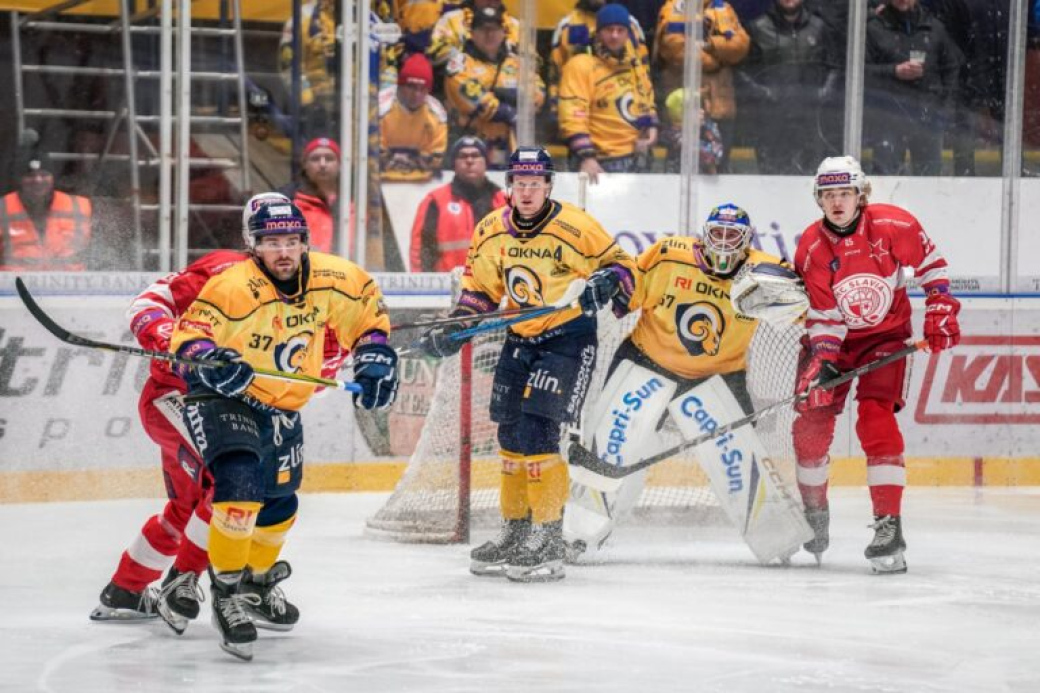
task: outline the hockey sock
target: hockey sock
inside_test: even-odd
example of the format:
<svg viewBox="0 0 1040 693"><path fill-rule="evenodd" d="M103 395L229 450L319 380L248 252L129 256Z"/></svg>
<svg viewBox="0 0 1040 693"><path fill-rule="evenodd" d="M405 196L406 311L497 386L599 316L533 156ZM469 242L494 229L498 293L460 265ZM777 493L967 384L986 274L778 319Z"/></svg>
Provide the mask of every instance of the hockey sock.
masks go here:
<svg viewBox="0 0 1040 693"><path fill-rule="evenodd" d="M875 516L883 516L888 515L901 516L901 502L906 480L906 473L904 461L902 455L893 456L867 456L867 479Z"/></svg>
<svg viewBox="0 0 1040 693"><path fill-rule="evenodd" d="M139 592L152 582L159 578L172 562L182 535L176 528L171 526L163 515L159 514L152 517L147 521L128 548L124 551L112 580L119 587L134 592Z"/></svg>
<svg viewBox="0 0 1040 693"><path fill-rule="evenodd" d="M797 459L796 477L799 490L806 509L824 509L828 507L827 495L828 489L829 467L830 460L828 456L817 459Z"/></svg>
<svg viewBox="0 0 1040 693"><path fill-rule="evenodd" d="M297 516L294 515L288 519L272 526L256 526L252 539L249 552L248 564L255 575L263 575L271 568L278 559L288 532L294 523Z"/></svg>
<svg viewBox="0 0 1040 693"><path fill-rule="evenodd" d="M191 572L199 574L205 571L208 564L208 546L210 522L212 514L212 505L200 503L188 521L173 567L182 573Z"/></svg>
<svg viewBox="0 0 1040 693"><path fill-rule="evenodd" d="M214 503L209 535L209 559L214 571L219 573L241 571L247 564L250 552L251 540L262 503L246 501L225 501Z"/></svg>
<svg viewBox="0 0 1040 693"><path fill-rule="evenodd" d="M531 519L533 524L542 524L562 519L563 508L569 494L569 478L567 466L558 454L530 456L526 459L527 482L527 492L531 508Z"/></svg>
<svg viewBox="0 0 1040 693"><path fill-rule="evenodd" d="M500 450L502 460L500 490L500 502L501 512L504 519L522 519L527 518L530 510L528 500L528 487L526 471L524 465L524 458L516 453Z"/></svg>

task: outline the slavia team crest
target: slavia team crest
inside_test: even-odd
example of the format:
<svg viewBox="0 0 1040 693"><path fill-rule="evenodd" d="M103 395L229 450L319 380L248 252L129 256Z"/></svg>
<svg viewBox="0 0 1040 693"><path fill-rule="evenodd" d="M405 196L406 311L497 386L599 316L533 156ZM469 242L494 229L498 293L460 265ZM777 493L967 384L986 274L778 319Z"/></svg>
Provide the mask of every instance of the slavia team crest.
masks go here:
<svg viewBox="0 0 1040 693"><path fill-rule="evenodd" d="M851 328L863 328L875 326L880 323L888 312L893 300L893 291L890 285L877 275L863 273L850 276L835 284L833 291L839 308L846 319L847 325Z"/></svg>
<svg viewBox="0 0 1040 693"><path fill-rule="evenodd" d="M691 355L696 356L704 355L713 356L718 354L725 329L725 318L719 309L711 303L702 301L689 304L680 304L675 312L678 337L683 345Z"/></svg>
<svg viewBox="0 0 1040 693"><path fill-rule="evenodd" d="M313 332L304 332L291 337L288 341L278 344L274 347L274 359L276 367L279 371L293 373L299 372L302 367L307 355L307 346L313 336Z"/></svg>
<svg viewBox="0 0 1040 693"><path fill-rule="evenodd" d="M541 281L533 271L523 265L516 265L507 269L505 276L505 285L510 298L517 304L521 306L535 306L544 305Z"/></svg>

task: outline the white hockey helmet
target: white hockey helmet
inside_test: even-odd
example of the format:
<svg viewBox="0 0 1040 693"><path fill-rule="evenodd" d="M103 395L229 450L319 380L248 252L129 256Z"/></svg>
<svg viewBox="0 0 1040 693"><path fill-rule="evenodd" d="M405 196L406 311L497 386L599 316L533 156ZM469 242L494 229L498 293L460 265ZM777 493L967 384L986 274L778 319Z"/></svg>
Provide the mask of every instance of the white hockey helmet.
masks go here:
<svg viewBox="0 0 1040 693"><path fill-rule="evenodd" d="M824 159L818 168L814 181L814 197L819 205L822 192L828 189L854 188L861 197L861 202L865 203L871 192L871 185L863 171L859 161L854 157L846 155L837 157L829 157Z"/></svg>
<svg viewBox="0 0 1040 693"><path fill-rule="evenodd" d="M261 208L272 203L283 204L288 204L292 201L283 194L276 192L265 192L253 196L245 203L242 213L242 232L245 247L250 250L255 249L255 238L250 229L250 222L257 211Z"/></svg>

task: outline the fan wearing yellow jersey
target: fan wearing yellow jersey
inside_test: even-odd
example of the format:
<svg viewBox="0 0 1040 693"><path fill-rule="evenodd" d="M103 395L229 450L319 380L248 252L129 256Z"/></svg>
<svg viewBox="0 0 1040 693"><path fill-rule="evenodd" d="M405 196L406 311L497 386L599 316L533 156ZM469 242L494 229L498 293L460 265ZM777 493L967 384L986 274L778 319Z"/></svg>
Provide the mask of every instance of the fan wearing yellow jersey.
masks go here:
<svg viewBox="0 0 1040 693"><path fill-rule="evenodd" d="M496 369L489 418L498 424L498 440L502 455L501 510L504 522L500 535L471 552L471 571L478 575L505 575L513 581L543 581L563 579L562 511L570 488L567 466L560 455L561 426L578 419L596 361L596 313L611 304L624 311L632 295L635 263L594 219L576 207L550 198L554 171L550 155L539 147L521 147L512 154L507 175L510 204L484 218L475 228L462 281L463 292L454 314L485 313L497 309L503 298L509 308L551 305L565 297L573 280L584 279L585 287L577 306L511 325ZM456 328L435 331L423 339L423 348L433 356L446 356L458 350L462 343L451 338Z"/></svg>
<svg viewBox="0 0 1040 693"><path fill-rule="evenodd" d="M245 238L252 257L211 278L178 321L171 342L170 352L215 364L183 373L190 389L183 420L214 479L213 508L208 542L214 621L222 636L222 648L240 658L251 659L257 626L289 631L299 619L299 610L286 600L278 584L292 574L288 563L277 559L297 512L297 495L303 472L303 426L298 412L314 393L315 386L297 381L254 379L254 367L320 377L327 339L334 338L341 349L353 351L355 379L362 389L355 402L367 409L391 405L397 386L397 355L387 343L390 328L379 288L365 271L341 257L306 250L309 234L305 218L296 206L288 202L261 207L250 219Z"/></svg>

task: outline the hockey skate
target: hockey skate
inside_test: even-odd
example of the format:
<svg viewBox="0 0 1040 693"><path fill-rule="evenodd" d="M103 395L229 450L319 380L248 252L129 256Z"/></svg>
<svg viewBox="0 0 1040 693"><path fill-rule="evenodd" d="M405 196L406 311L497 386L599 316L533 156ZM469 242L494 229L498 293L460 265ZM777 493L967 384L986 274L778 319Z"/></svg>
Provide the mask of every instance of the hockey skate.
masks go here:
<svg viewBox="0 0 1040 693"><path fill-rule="evenodd" d="M221 634L221 648L236 657L248 661L253 659L253 644L257 638L257 629L246 610L259 605L261 600L257 594L250 592L244 594L241 590L241 585L248 570L240 572L216 573L210 568L213 617L212 621L214 628Z"/></svg>
<svg viewBox="0 0 1040 693"><path fill-rule="evenodd" d="M906 547L901 528L901 517L897 516L888 515L875 517L875 523L871 526L875 531L875 536L864 552L865 556L871 563L872 569L875 574L895 574L907 572L907 567L903 553Z"/></svg>
<svg viewBox="0 0 1040 693"><path fill-rule="evenodd" d="M172 567L163 582L157 600L157 611L165 623L176 633L180 635L186 630L189 621L194 620L200 613L200 604L205 598L198 580L199 576L195 573L190 571L182 573Z"/></svg>
<svg viewBox="0 0 1040 693"><path fill-rule="evenodd" d="M506 575L509 580L516 582L545 582L561 580L565 577L564 561L567 551L562 535L562 520L538 525L534 523L528 536L515 553L507 562Z"/></svg>
<svg viewBox="0 0 1040 693"><path fill-rule="evenodd" d="M472 550L470 555L471 559L470 572L478 576L501 576L505 574L507 562L516 552L520 545L530 533L531 524L529 519L505 519L498 536L491 540Z"/></svg>
<svg viewBox="0 0 1040 693"><path fill-rule="evenodd" d="M299 611L297 607L286 600L284 593L278 584L288 578L292 573L290 565L285 561L278 561L264 574L260 576L249 574L243 579L239 593L256 595L260 602L255 604L249 601L246 609L256 627L280 631L290 631L299 620Z"/></svg>
<svg viewBox="0 0 1040 693"><path fill-rule="evenodd" d="M137 622L151 620L159 617L156 608L156 591L152 588L147 588L140 592L134 592L117 586L114 582L110 582L103 590L100 596L100 604L90 613L90 619L94 621L121 622Z"/></svg>
<svg viewBox="0 0 1040 693"><path fill-rule="evenodd" d="M803 548L814 555L818 565L822 565L822 555L829 546L829 525L830 517L828 508L821 509L805 509L805 516L808 523L815 535L813 539L803 544Z"/></svg>

